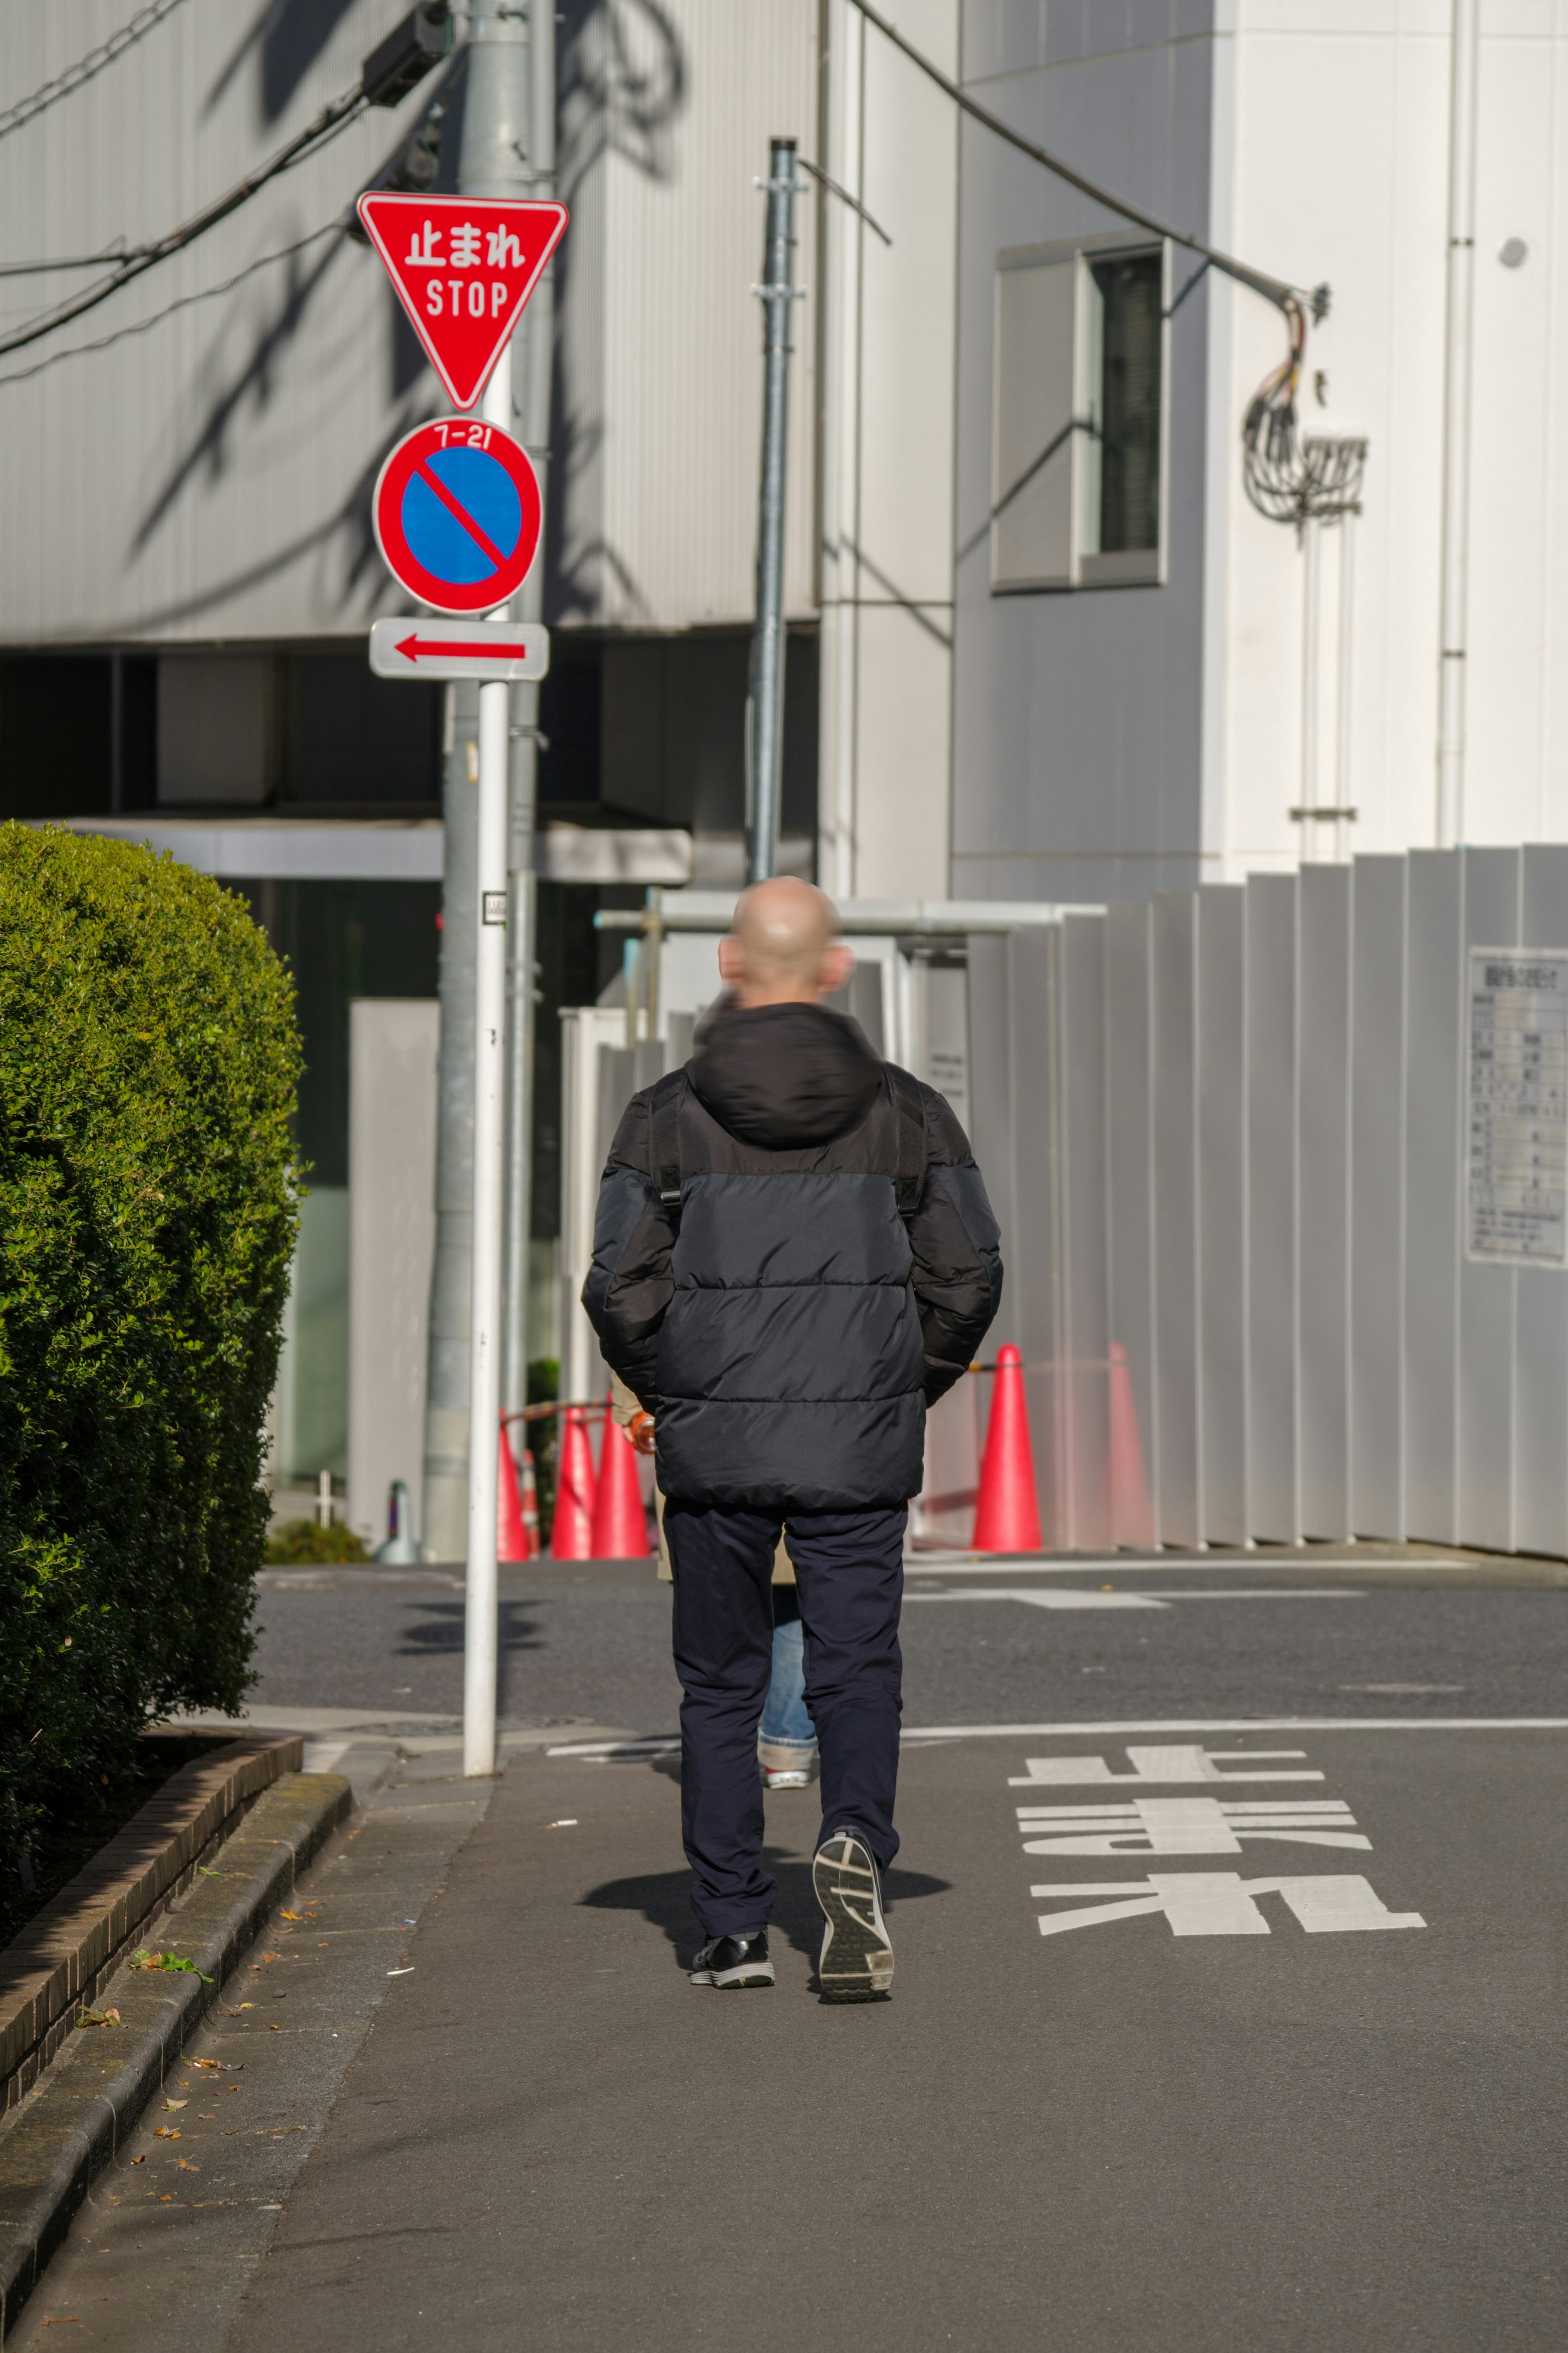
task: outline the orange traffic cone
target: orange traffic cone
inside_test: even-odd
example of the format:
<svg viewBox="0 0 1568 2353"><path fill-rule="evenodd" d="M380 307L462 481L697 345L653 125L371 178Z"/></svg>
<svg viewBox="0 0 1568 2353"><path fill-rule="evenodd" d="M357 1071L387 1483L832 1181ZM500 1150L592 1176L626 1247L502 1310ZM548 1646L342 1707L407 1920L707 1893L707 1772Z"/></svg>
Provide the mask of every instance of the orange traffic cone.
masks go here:
<svg viewBox="0 0 1568 2353"><path fill-rule="evenodd" d="M1119 1547L1152 1549L1155 1542L1153 1514L1143 1461L1134 1392L1124 1345L1113 1341L1110 1347L1110 1495L1112 1546Z"/></svg>
<svg viewBox="0 0 1568 2353"><path fill-rule="evenodd" d="M542 1550L535 1460L531 1450L524 1448L521 1483L521 1514L527 1546L527 1557L532 1559L540 1556Z"/></svg>
<svg viewBox="0 0 1568 2353"><path fill-rule="evenodd" d="M646 1516L637 1467L636 1453L625 1430L616 1424L606 1408L593 1525L593 1557L599 1559L633 1559L649 1556Z"/></svg>
<svg viewBox="0 0 1568 2353"><path fill-rule="evenodd" d="M497 1557L499 1562L509 1563L528 1559L529 1555L522 1516L516 1463L503 1419L500 1427L497 1498Z"/></svg>
<svg viewBox="0 0 1568 2353"><path fill-rule="evenodd" d="M994 1387L981 1472L973 1549L984 1553L1038 1552L1043 1547L1020 1351L1009 1344L998 1350Z"/></svg>
<svg viewBox="0 0 1568 2353"><path fill-rule="evenodd" d="M551 1543L551 1556L556 1559L585 1559L594 1557L593 1529L595 1481L593 1459L584 1409L567 1406L563 1411L555 1504Z"/></svg>

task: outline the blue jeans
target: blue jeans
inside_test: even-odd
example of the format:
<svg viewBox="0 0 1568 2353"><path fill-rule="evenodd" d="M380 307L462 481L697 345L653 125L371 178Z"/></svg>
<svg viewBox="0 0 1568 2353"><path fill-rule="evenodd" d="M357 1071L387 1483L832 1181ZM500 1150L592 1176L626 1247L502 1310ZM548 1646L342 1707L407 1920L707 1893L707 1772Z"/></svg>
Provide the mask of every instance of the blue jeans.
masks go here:
<svg viewBox="0 0 1568 2353"><path fill-rule="evenodd" d="M759 1728L763 1742L816 1751L816 1731L805 1698L804 1638L797 1588L775 1583L772 1588L773 1616L771 1681Z"/></svg>
<svg viewBox="0 0 1568 2353"><path fill-rule="evenodd" d="M755 1746L773 1667L774 1608L771 1569L782 1522L772 1514L682 1504L670 1500L664 1519L674 1574L672 1647L682 1689L682 1828L697 1916L707 1936L751 1935L766 1925L776 1885L763 1866L764 1800ZM892 1820L898 1767L901 1662L898 1635L907 1511L902 1507L851 1513L789 1514L788 1540L805 1637L805 1689L821 1750L822 1838L845 1826L858 1832L884 1870L899 1850Z"/></svg>

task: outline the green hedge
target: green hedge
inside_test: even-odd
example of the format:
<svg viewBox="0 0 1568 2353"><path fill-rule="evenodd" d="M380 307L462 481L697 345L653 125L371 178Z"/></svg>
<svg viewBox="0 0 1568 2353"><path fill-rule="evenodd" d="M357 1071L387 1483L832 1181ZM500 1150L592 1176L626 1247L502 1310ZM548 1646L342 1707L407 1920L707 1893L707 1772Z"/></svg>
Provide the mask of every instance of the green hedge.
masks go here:
<svg viewBox="0 0 1568 2353"><path fill-rule="evenodd" d="M290 981L239 899L167 857L110 839L0 826L0 1846L8 1868L42 1808L124 1766L144 1720L183 1705L234 1709L247 1687L253 1575L262 1555L268 1503L260 1484L264 1408L274 1381L300 1177L289 1126L300 1060Z"/></svg>

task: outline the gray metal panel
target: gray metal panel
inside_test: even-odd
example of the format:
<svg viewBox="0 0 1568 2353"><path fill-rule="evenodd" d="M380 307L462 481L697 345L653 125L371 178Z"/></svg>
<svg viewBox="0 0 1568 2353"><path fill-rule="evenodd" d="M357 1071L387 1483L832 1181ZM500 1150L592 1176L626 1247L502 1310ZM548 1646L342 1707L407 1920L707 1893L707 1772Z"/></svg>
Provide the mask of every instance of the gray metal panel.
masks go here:
<svg viewBox="0 0 1568 2353"><path fill-rule="evenodd" d="M1401 856L1359 858L1353 867L1352 1014L1351 1431L1351 1524L1355 1534L1402 1540L1405 1533L1404 1414L1406 862Z"/></svg>
<svg viewBox="0 0 1568 2353"><path fill-rule="evenodd" d="M1061 933L1061 1058L1063 1104L1062 1229L1066 1302L1068 1542L1074 1550L1100 1550L1112 1542L1110 1510L1109 1282L1106 1178L1105 923L1102 916L1068 916Z"/></svg>
<svg viewBox="0 0 1568 2353"><path fill-rule="evenodd" d="M1152 910L1154 1244L1156 1266L1156 1377L1159 1398L1160 1534L1165 1542L1193 1546L1201 1541L1195 1060L1195 905L1194 894L1184 893L1155 900Z"/></svg>
<svg viewBox="0 0 1568 2353"><path fill-rule="evenodd" d="M1456 1528L1458 1542L1505 1550L1514 1547L1512 1446L1516 1270L1475 1263L1465 1255L1462 1226L1457 1253L1459 1291L1458 1348L1458 1472ZM1518 849L1465 849L1463 947L1519 944L1522 855ZM1467 1085L1469 1009L1468 955L1460 958L1459 1043L1461 1085ZM1451 1147L1461 1192L1464 1181L1468 1112L1462 1097Z"/></svg>
<svg viewBox="0 0 1568 2353"><path fill-rule="evenodd" d="M1005 939L1009 1001L1016 1215L1013 1248L1017 1344L1023 1352L1043 1535L1048 1549L1066 1545L1068 1481L1064 1441L1062 1271L1060 1221L1060 1081L1058 1029L1059 931L1034 925L1014 933Z"/></svg>
<svg viewBox="0 0 1568 2353"><path fill-rule="evenodd" d="M607 1161L610 1146L622 1114L637 1088L637 1049L601 1046L598 1050L595 1132L595 1159L601 1170Z"/></svg>
<svg viewBox="0 0 1568 2353"><path fill-rule="evenodd" d="M1514 1540L1520 1550L1568 1553L1568 1272L1522 1267L1517 1271L1514 1471L1515 1511ZM1531 846L1524 849L1521 945L1526 948L1568 950L1568 846Z"/></svg>
<svg viewBox="0 0 1568 2353"><path fill-rule="evenodd" d="M1458 1274L1460 1249L1460 1005L1461 868L1457 852L1413 851L1408 856L1406 998L1406 1104L1404 1337L1406 1534L1419 1540L1453 1542L1456 1525Z"/></svg>
<svg viewBox="0 0 1568 2353"><path fill-rule="evenodd" d="M1297 884L1295 876L1253 876L1247 885L1248 1295L1248 1430L1252 1534L1260 1539L1282 1542L1300 1541L1297 1251Z"/></svg>
<svg viewBox="0 0 1568 2353"><path fill-rule="evenodd" d="M1343 1540L1352 1533L1350 1502L1350 1014L1352 875L1348 865L1304 866L1299 876L1299 1138L1300 1491L1302 1534L1309 1538Z"/></svg>
<svg viewBox="0 0 1568 2353"><path fill-rule="evenodd" d="M1250 1538L1247 1450L1247 1279L1245 893L1239 886L1210 886L1197 895L1197 992L1198 1198L1200 1288L1203 1536L1205 1542L1238 1546Z"/></svg>
<svg viewBox="0 0 1568 2353"><path fill-rule="evenodd" d="M1002 1306L988 1345L993 1347L1018 1339L1017 1220L1014 1175L1013 1117L1007 945L1006 935L981 934L968 937L968 1045L971 1144L1001 1230L1001 1250L1005 1271Z"/></svg>
<svg viewBox="0 0 1568 2353"><path fill-rule="evenodd" d="M1160 1531L1159 1448L1153 1359L1155 1269L1153 1254L1150 1013L1150 908L1146 903L1122 902L1109 907L1106 926L1106 982L1110 1338L1126 1351L1142 1458L1149 1479L1156 1534ZM1116 1529L1118 1543L1129 1540L1125 1529Z"/></svg>
<svg viewBox="0 0 1568 2353"><path fill-rule="evenodd" d="M385 1535L388 1487L398 1477L407 1482L415 1531L422 1531L426 1345L435 1229L436 1075L439 1019L438 999L357 999L350 1006L348 1525L377 1544Z"/></svg>

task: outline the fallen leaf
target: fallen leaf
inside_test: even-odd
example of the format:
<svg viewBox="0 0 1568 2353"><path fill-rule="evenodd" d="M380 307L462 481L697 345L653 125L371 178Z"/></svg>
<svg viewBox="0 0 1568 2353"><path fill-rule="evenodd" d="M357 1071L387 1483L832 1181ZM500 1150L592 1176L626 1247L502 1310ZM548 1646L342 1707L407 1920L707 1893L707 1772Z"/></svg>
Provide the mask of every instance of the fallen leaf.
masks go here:
<svg viewBox="0 0 1568 2353"><path fill-rule="evenodd" d="M80 2028L95 2027L121 2023L121 2015L117 2008L100 2011L87 2010L79 2014L76 2023Z"/></svg>
<svg viewBox="0 0 1568 2353"><path fill-rule="evenodd" d="M281 2028L279 2023L273 2022L270 2026L270 2031L280 2031Z"/></svg>
<svg viewBox="0 0 1568 2353"><path fill-rule="evenodd" d="M196 1866L203 1875L216 1876L227 1875L214 1868L205 1866Z"/></svg>
<svg viewBox="0 0 1568 2353"><path fill-rule="evenodd" d="M195 2172L201 2169L199 2165L182 2158L177 2161L180 2168Z"/></svg>
<svg viewBox="0 0 1568 2353"><path fill-rule="evenodd" d="M164 2105L166 2109L171 2110L182 2109L188 2105L188 2101L184 2099L165 2099Z"/></svg>
<svg viewBox="0 0 1568 2353"><path fill-rule="evenodd" d="M163 2193L159 2200L159 2202L174 2202L174 2200L172 2193Z"/></svg>
<svg viewBox="0 0 1568 2353"><path fill-rule="evenodd" d="M181 2133L178 2128L173 2128L165 2126L162 2126L154 2128L154 2137L176 2139L182 2137Z"/></svg>
<svg viewBox="0 0 1568 2353"><path fill-rule="evenodd" d="M135 2157L131 2160L132 2164L137 2165L142 2164L147 2160L144 2153Z"/></svg>
<svg viewBox="0 0 1568 2353"><path fill-rule="evenodd" d="M290 1910L283 1910L280 1914L281 1918L293 1922L297 1922L302 1919L303 1915Z"/></svg>
<svg viewBox="0 0 1568 2353"><path fill-rule="evenodd" d="M76 2316L46 2316L43 2322L44 2326L59 2325L79 2325Z"/></svg>

